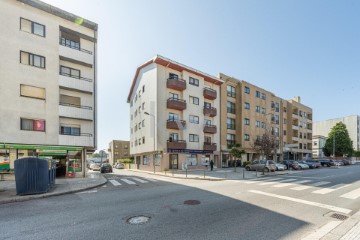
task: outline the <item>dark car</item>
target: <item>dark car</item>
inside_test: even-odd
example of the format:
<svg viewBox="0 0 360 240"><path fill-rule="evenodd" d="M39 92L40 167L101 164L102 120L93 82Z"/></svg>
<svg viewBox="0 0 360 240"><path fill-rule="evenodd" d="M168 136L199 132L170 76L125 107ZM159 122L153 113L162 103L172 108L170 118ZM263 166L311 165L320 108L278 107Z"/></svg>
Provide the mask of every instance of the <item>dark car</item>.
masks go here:
<svg viewBox="0 0 360 240"><path fill-rule="evenodd" d="M326 167L334 166L333 164L332 166L331 160L323 159L319 159L318 161L321 165L322 166L328 166Z"/></svg>
<svg viewBox="0 0 360 240"><path fill-rule="evenodd" d="M340 160L344 163L345 167L346 165L350 165L351 163L351 161L349 160Z"/></svg>
<svg viewBox="0 0 360 240"><path fill-rule="evenodd" d="M112 166L108 163L103 163L100 168L100 172L103 173L109 173L113 172L112 170Z"/></svg>
<svg viewBox="0 0 360 240"><path fill-rule="evenodd" d="M281 162L279 162L287 167L287 169L293 168L292 169L296 170L300 169L298 162L294 160L285 160Z"/></svg>
<svg viewBox="0 0 360 240"><path fill-rule="evenodd" d="M313 160L305 160L306 164L309 164L307 163L311 164L310 163L313 164L314 164L316 168L317 168L321 167L321 163L319 161Z"/></svg>

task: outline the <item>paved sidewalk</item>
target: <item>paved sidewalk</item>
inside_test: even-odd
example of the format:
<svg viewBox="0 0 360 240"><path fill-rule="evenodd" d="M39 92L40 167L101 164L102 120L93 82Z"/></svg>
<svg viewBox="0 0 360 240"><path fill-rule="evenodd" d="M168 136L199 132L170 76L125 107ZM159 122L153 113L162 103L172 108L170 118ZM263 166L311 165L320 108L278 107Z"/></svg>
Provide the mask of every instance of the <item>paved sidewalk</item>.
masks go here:
<svg viewBox="0 0 360 240"><path fill-rule="evenodd" d="M29 200L42 198L61 195L66 194L78 192L97 187L102 185L106 183L107 179L103 177L100 173L89 173L86 178L57 178L55 182L55 186L51 188L49 192L40 194L29 195L25 195L21 196L16 195L16 187L14 175L12 174L7 175L3 181L0 181L0 204L25 201Z"/></svg>

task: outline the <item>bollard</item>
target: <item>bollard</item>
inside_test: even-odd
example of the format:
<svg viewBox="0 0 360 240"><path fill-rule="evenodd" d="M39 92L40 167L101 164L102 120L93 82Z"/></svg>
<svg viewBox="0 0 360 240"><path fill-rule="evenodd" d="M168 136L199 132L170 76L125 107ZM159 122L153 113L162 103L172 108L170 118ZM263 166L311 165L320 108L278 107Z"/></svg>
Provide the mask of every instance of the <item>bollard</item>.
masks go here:
<svg viewBox="0 0 360 240"><path fill-rule="evenodd" d="M186 179L187 177L187 167L186 169Z"/></svg>
<svg viewBox="0 0 360 240"><path fill-rule="evenodd" d="M204 180L205 178L205 166L204 168Z"/></svg>
<svg viewBox="0 0 360 240"><path fill-rule="evenodd" d="M174 176L174 169L172 167L172 176Z"/></svg>
<svg viewBox="0 0 360 240"><path fill-rule="evenodd" d="M245 179L245 169L243 169L243 179Z"/></svg>
<svg viewBox="0 0 360 240"><path fill-rule="evenodd" d="M256 177L258 177L258 170L256 168Z"/></svg>

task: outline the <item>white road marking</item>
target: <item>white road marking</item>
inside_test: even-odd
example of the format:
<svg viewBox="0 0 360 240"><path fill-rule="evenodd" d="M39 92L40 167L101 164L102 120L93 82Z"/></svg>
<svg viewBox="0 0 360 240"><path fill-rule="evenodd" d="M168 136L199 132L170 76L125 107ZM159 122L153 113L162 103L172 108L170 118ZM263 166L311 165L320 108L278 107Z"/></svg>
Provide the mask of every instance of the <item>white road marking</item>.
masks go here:
<svg viewBox="0 0 360 240"><path fill-rule="evenodd" d="M274 178L270 179L264 179L266 180L260 179L255 179L248 181L242 182L248 184L259 183L259 182L263 183L263 182L268 184L272 184L272 180L273 181L282 179L284 178ZM259 184L262 185L266 185L264 184ZM269 183L270 181L271 183Z"/></svg>
<svg viewBox="0 0 360 240"><path fill-rule="evenodd" d="M147 180L153 182L157 182L158 180L150 178L144 178Z"/></svg>
<svg viewBox="0 0 360 240"><path fill-rule="evenodd" d="M298 179L286 179L284 180L283 180L275 182L268 182L260 184L261 185L268 185L280 183L289 182L296 180Z"/></svg>
<svg viewBox="0 0 360 240"><path fill-rule="evenodd" d="M292 188L290 189L299 191L314 187L325 185L331 183L331 182L322 181L320 182L315 182L315 183L304 186L300 186Z"/></svg>
<svg viewBox="0 0 360 240"><path fill-rule="evenodd" d="M320 203L308 201L306 200L298 199L290 197L263 192L255 190L249 190L249 192L262 195L268 196L280 199L291 201L308 205L322 208L347 214L349 214L352 210L344 208L334 206Z"/></svg>
<svg viewBox="0 0 360 240"><path fill-rule="evenodd" d="M299 184L309 182L311 182L311 180L300 180L302 181L297 181L289 183L281 183L277 185L273 186L278 188L282 187L286 187L294 184Z"/></svg>
<svg viewBox="0 0 360 240"><path fill-rule="evenodd" d="M122 181L128 184L136 184L136 183L127 179L119 179Z"/></svg>
<svg viewBox="0 0 360 240"><path fill-rule="evenodd" d="M89 190L76 193L77 194L90 193L96 193L97 191L96 187L94 190Z"/></svg>
<svg viewBox="0 0 360 240"><path fill-rule="evenodd" d="M141 183L147 183L148 181L137 178L136 177L132 177L132 179Z"/></svg>
<svg viewBox="0 0 360 240"><path fill-rule="evenodd" d="M316 240L320 239L325 236L325 235L331 231L341 223L343 222L341 221L332 221L330 222L329 222L320 228L318 229L313 233L309 235L304 238L301 239L303 240Z"/></svg>
<svg viewBox="0 0 360 240"><path fill-rule="evenodd" d="M352 191L342 195L339 197L351 199L356 199L360 197L360 188L356 189Z"/></svg>
<svg viewBox="0 0 360 240"><path fill-rule="evenodd" d="M325 194L341 189L351 185L352 184L339 184L332 186L332 187L320 189L320 190L313 191L312 193L319 194Z"/></svg>
<svg viewBox="0 0 360 240"><path fill-rule="evenodd" d="M122 184L115 180L109 180L109 182L110 182L115 186L117 186L122 185Z"/></svg>

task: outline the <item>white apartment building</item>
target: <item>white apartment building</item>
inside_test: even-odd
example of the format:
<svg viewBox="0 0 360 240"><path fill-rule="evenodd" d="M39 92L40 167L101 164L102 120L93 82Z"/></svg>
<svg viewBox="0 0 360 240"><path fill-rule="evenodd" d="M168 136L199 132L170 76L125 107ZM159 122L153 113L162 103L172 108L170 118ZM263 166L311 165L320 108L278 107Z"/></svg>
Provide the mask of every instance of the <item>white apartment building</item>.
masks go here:
<svg viewBox="0 0 360 240"><path fill-rule="evenodd" d="M4 162L8 161L12 169L14 159L29 156L38 156L56 159L59 165L71 167L78 176L83 176L86 152L93 152L96 148L97 143L96 94L97 71L96 67L97 53L97 24L37 0L1 0L0 5L1 12L0 41L1 62L0 67L1 111L2 115L0 119L0 161Z"/></svg>
<svg viewBox="0 0 360 240"><path fill-rule="evenodd" d="M350 116L344 117L314 122L313 130L313 134L315 135L319 135L327 137L330 132L332 127L334 127L337 123L341 122L345 124L349 134L349 136L353 143L353 149L358 150L360 150L360 116L356 115L352 115Z"/></svg>
<svg viewBox="0 0 360 240"><path fill-rule="evenodd" d="M325 146L326 140L327 138L323 136L318 135L314 135L312 139L312 157L315 159L320 159L325 158L325 156L323 152L323 147Z"/></svg>
<svg viewBox="0 0 360 240"><path fill-rule="evenodd" d="M138 169L153 171L161 171L169 169L183 169L187 164L187 168L202 168L211 161L220 162L220 98L219 93L222 80L174 61L158 55L137 68L127 100L130 105L130 154L134 156Z"/></svg>

